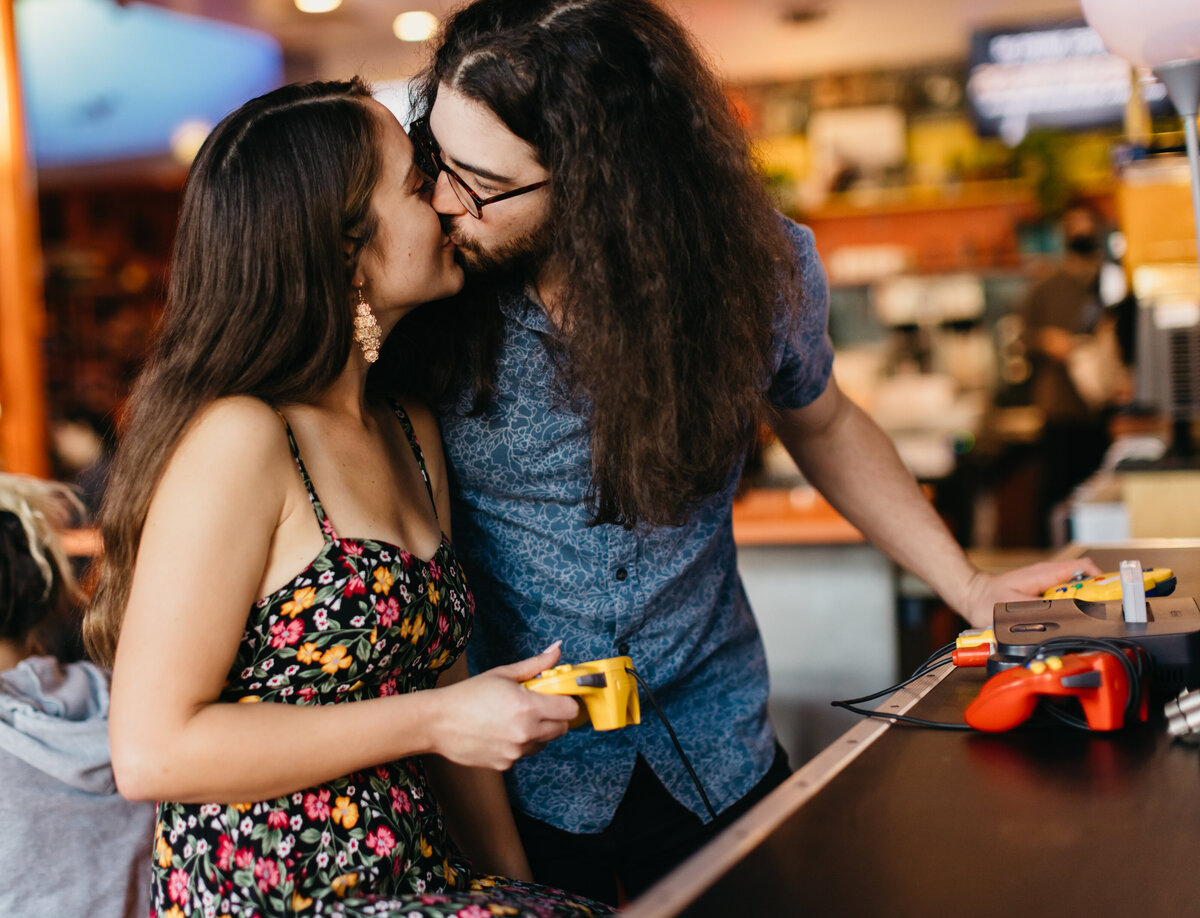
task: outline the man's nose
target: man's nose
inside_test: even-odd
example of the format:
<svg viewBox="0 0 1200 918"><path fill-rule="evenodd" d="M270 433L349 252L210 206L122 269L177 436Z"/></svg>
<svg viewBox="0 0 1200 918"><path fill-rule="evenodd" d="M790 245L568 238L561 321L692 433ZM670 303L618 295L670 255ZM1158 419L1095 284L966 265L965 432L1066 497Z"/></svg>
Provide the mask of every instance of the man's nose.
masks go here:
<svg viewBox="0 0 1200 918"><path fill-rule="evenodd" d="M439 214L458 216L467 213L466 209L453 190L449 176L446 172L440 171L437 178L431 204Z"/></svg>

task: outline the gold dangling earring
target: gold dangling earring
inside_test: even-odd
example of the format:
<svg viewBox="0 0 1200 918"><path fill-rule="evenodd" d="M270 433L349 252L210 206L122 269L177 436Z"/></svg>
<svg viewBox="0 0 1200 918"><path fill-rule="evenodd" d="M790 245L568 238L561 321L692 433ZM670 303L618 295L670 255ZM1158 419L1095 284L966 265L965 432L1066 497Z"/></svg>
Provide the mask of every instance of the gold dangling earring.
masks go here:
<svg viewBox="0 0 1200 918"><path fill-rule="evenodd" d="M365 300L361 287L356 287L357 302L354 320L354 338L362 350L364 358L371 365L378 360L382 336L380 327L370 306Z"/></svg>

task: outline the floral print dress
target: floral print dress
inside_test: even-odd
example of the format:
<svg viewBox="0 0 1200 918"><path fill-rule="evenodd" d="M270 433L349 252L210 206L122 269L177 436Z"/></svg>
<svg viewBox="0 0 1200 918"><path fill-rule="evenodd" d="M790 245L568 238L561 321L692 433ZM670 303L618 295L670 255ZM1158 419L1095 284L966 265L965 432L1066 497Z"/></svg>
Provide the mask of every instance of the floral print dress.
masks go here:
<svg viewBox="0 0 1200 918"><path fill-rule="evenodd" d="M272 800L232 804L160 802L153 848L152 918L291 915L491 918L495 916L580 916L608 914L609 908L550 889L497 877L477 876L449 838L419 759L411 758L383 764ZM474 602L452 548L445 536L431 560L423 560L392 544L366 539L342 539L325 513L306 470L290 427L283 421L289 442L326 542L315 559L288 584L254 604L220 701L243 703L334 704L432 688L438 676L462 654L473 623ZM395 403L394 408L429 487L424 460L406 413Z"/></svg>

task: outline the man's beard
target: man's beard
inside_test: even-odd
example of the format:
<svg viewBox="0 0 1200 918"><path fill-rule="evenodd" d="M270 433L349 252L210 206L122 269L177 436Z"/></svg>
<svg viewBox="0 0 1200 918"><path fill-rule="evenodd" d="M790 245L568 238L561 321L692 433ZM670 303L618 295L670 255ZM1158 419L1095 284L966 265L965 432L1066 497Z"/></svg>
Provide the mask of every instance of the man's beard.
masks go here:
<svg viewBox="0 0 1200 918"><path fill-rule="evenodd" d="M448 228L457 247L455 257L467 273L478 279L490 280L505 277L533 275L545 260L550 250L550 240L546 221L535 229L501 246L494 248L487 248L463 234L456 232L457 228L453 223Z"/></svg>

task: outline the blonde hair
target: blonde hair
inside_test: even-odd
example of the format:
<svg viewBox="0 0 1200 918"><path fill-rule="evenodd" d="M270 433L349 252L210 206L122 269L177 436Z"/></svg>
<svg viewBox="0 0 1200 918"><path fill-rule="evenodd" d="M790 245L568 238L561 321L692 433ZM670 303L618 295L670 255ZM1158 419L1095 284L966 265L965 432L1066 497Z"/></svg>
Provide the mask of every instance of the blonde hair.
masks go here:
<svg viewBox="0 0 1200 918"><path fill-rule="evenodd" d="M84 514L83 504L69 486L24 475L0 473L0 512L11 512L20 522L29 546L29 554L41 573L44 584L42 599L48 599L56 584L71 601L79 601L82 597L66 554L56 532L67 525L74 516Z"/></svg>

